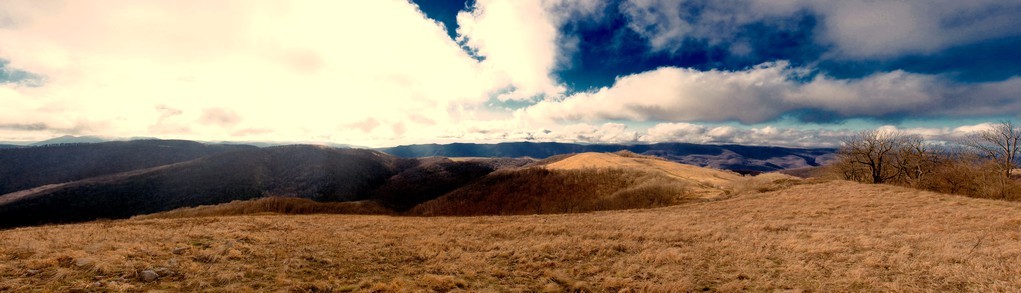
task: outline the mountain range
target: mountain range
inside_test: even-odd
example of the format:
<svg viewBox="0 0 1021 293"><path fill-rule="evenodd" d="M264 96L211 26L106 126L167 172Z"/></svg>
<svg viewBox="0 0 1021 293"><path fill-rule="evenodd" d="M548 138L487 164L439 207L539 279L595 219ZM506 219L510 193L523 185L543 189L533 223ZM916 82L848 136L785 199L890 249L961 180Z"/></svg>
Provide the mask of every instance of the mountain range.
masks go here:
<svg viewBox="0 0 1021 293"><path fill-rule="evenodd" d="M383 152L402 157L425 157L434 156L457 157L521 157L544 158L564 154L591 152L607 152L628 151L639 154L655 156L681 163L744 172L763 172L821 166L834 159L835 149L819 148L794 148L759 146L729 145L711 145L684 143L669 143L626 145L601 145L546 142L539 143L527 142L512 142L493 144L457 143L444 145L432 144L409 145L377 149Z"/></svg>
<svg viewBox="0 0 1021 293"><path fill-rule="evenodd" d="M673 175L655 174L640 170L604 172L552 169L544 166L572 157L569 153L618 151L620 155L601 157L605 167L636 165L631 160L654 160L640 165L680 164L675 162L700 162L708 166L739 167L743 170L775 170L818 165L832 155L832 150L680 144L634 145L586 145L551 143L510 143L491 145L468 144L407 146L376 150L307 145L264 147L228 144L211 144L179 140L137 140L94 143L70 143L0 149L0 228L42 224L78 222L104 218L115 219L182 208L275 196L302 198L320 202L369 202L395 213L460 215L484 210L499 213L551 212L570 208L599 209L608 206L627 206L622 201L623 195L633 196L638 189L642 195L655 195L642 204L660 205L673 201L672 196L692 186L709 187L709 193L717 193L718 184L692 181L682 188L672 182ZM575 206L582 191L588 194L602 194L581 207ZM492 205L495 199L508 205ZM495 194L490 190L503 190L502 194ZM641 151L644 156L627 150Z"/></svg>

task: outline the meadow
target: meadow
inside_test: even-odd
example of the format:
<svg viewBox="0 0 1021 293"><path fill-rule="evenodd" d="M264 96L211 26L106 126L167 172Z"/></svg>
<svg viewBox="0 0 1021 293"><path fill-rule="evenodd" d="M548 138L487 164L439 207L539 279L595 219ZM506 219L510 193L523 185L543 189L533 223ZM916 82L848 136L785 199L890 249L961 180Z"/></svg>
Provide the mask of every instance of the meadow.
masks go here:
<svg viewBox="0 0 1021 293"><path fill-rule="evenodd" d="M947 195L887 185L870 185L841 181L810 180L779 188L746 188L746 192L663 208L550 215L451 217L424 217L361 215L288 215L268 214L167 219L134 219L0 230L0 291L278 291L305 292L592 291L596 292L765 291L797 292L818 291L1021 291L1021 203Z"/></svg>

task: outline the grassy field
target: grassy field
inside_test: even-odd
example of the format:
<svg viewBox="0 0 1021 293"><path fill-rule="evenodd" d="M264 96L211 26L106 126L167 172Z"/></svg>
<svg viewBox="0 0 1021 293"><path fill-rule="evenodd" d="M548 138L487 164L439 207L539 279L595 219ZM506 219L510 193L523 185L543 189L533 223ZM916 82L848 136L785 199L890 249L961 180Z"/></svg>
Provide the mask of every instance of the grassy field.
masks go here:
<svg viewBox="0 0 1021 293"><path fill-rule="evenodd" d="M265 215L176 219L140 219L0 230L0 291L299 291L599 291L616 292L645 291L1021 291L1021 204L937 194L896 187L835 181L801 184L779 191L742 194L716 200L655 209L561 215L421 218L411 217L336 215ZM150 270L160 277L144 281Z"/></svg>

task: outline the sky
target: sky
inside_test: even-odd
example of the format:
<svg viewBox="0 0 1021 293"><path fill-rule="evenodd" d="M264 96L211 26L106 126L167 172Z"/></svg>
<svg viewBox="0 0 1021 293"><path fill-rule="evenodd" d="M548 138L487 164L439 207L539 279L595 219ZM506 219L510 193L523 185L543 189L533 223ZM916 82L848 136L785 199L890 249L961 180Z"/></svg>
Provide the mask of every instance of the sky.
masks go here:
<svg viewBox="0 0 1021 293"><path fill-rule="evenodd" d="M133 0L88 1L0 0L0 141L36 141L64 135L90 135L114 138L151 137L213 141L269 141L326 142L378 147L418 143L534 141L635 144L665 142L831 147L856 130L880 128L921 135L930 140L950 140L1000 120L1021 119L1021 0L840 0L486 0L452 1L430 0L324 1L271 0L175 1Z"/></svg>

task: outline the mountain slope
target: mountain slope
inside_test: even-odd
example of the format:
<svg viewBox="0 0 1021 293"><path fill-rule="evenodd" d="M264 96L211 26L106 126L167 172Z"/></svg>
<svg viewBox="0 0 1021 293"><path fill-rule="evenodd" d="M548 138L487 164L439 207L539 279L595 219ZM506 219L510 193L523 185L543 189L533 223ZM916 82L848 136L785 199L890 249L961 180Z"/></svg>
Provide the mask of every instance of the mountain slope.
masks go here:
<svg viewBox="0 0 1021 293"><path fill-rule="evenodd" d="M97 143L106 142L107 140L103 138L94 136L78 136L66 135L64 136L58 137L37 142L30 144L33 146L55 145L58 144L72 144L93 143Z"/></svg>
<svg viewBox="0 0 1021 293"><path fill-rule="evenodd" d="M209 145L190 141L172 140L140 140L136 141L111 142L88 144L57 145L6 149L0 149L0 195L49 184L63 183L78 180L187 161L206 156L254 148L250 146L234 145Z"/></svg>
<svg viewBox="0 0 1021 293"><path fill-rule="evenodd" d="M653 157L646 157L624 152L614 153L584 153L557 157L537 162L526 168L502 170L492 173L471 184L466 185L438 198L422 203L408 212L417 215L470 215L566 213L605 210L660 207L702 198L710 198L730 193L733 184L743 177L735 173L676 163Z"/></svg>
<svg viewBox="0 0 1021 293"><path fill-rule="evenodd" d="M557 161L546 164L545 168L555 170L577 170L593 168L619 168L659 174L687 183L689 191L703 198L715 197L726 192L735 181L741 179L741 175L731 172L668 161L654 157L647 157L624 155L612 153L582 153L568 156Z"/></svg>
<svg viewBox="0 0 1021 293"><path fill-rule="evenodd" d="M358 149L336 149L323 146L296 145L266 148L254 148L204 157L190 161L96 177L71 182L52 184L0 195L0 228L50 223L80 222L103 218L123 218L181 208L274 196L302 198L322 202L372 201L374 205L400 212L464 186L502 167L524 165L532 160L502 159L473 159L456 161L444 158L405 159L370 150Z"/></svg>
<svg viewBox="0 0 1021 293"><path fill-rule="evenodd" d="M382 184L391 176L397 173L397 163L401 159L374 151L349 149L335 149L313 146L286 146L225 153L181 163L61 184L33 192L9 194L0 197L0 226L16 226L55 222L72 222L92 220L98 218L125 218L133 215L157 212L176 208L219 203L266 196L292 196L324 201L350 201L363 199L370 190Z"/></svg>
<svg viewBox="0 0 1021 293"><path fill-rule="evenodd" d="M644 155L650 155L662 157L672 161L695 165L746 172L751 171L761 172L822 165L833 157L835 149L810 149L775 147L731 145L705 145L685 143L665 143L641 145L591 145L560 143L546 143L516 142L514 143L484 144L458 143L442 145L434 144L410 145L378 149L381 151L401 157L419 157L436 156L459 157L523 157L544 158L564 154L590 152L613 152L625 150Z"/></svg>

